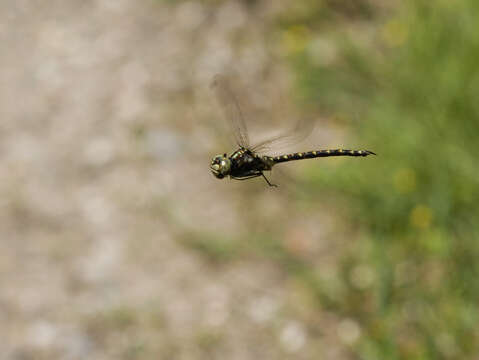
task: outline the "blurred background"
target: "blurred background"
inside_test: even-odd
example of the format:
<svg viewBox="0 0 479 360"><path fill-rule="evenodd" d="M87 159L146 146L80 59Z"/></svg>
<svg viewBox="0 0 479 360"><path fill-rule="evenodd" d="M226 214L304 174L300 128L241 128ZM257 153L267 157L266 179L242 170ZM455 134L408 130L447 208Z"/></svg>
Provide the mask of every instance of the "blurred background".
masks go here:
<svg viewBox="0 0 479 360"><path fill-rule="evenodd" d="M479 169L477 162L479 131L479 4L476 0L390 1L375 0L305 1L230 0L176 1L92 0L0 1L0 333L0 359L479 359L479 191ZM235 150L227 135L227 125L208 86L215 73L232 74L244 102L252 140L261 140L305 117L318 123L308 145L292 148L298 151L337 147L374 150L379 157L312 160L282 165L286 179L278 179L279 188L268 188L261 178L243 182L215 179L208 169L212 155Z"/></svg>

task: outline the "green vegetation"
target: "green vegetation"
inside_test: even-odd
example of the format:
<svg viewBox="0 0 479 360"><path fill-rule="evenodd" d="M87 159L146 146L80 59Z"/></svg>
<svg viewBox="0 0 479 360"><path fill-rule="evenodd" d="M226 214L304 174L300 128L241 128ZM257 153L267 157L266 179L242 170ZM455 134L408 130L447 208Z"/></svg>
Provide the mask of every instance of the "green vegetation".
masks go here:
<svg viewBox="0 0 479 360"><path fill-rule="evenodd" d="M324 161L320 166L309 166L303 176L305 184L296 200L285 204L278 214L257 211L262 200L249 195L244 214L245 232L224 237L198 231L189 232L182 237L182 243L198 250L218 266L224 266L239 257L260 257L272 262L283 272L304 303L296 305L313 334L321 325L321 311L329 311L340 318L354 319L343 323L343 342L351 345L351 351L362 359L474 359L479 352L479 168L477 164L479 133L479 2L474 0L430 1L406 1L394 9L376 9L364 1L351 2L309 1L292 2L290 11L280 14L272 35L279 44L295 75L296 101L310 113L326 114L351 128L348 146L373 150L379 156L355 161ZM331 250L334 260L329 268L310 256L300 220L303 214L319 213L326 207L348 227L337 249ZM356 322L361 330L355 341Z"/></svg>
<svg viewBox="0 0 479 360"><path fill-rule="evenodd" d="M351 268L365 264L374 268L376 279L370 289L364 290L348 286L336 304L339 310L358 320L363 330L356 352L364 359L471 359L479 353L478 309L479 291L479 169L477 162L479 131L479 4L474 0L453 1L420 1L408 2L395 12L395 18L378 16L374 21L376 28L355 32L339 21L315 21L309 17L321 11L293 12L280 22L289 59L297 76L297 87L300 101L346 119L354 130L350 141L378 153L377 158L354 162L341 162L340 166L309 167L305 175L311 192L335 191L347 209L338 206L337 211L358 225L363 233L360 243L343 255L345 273Z"/></svg>

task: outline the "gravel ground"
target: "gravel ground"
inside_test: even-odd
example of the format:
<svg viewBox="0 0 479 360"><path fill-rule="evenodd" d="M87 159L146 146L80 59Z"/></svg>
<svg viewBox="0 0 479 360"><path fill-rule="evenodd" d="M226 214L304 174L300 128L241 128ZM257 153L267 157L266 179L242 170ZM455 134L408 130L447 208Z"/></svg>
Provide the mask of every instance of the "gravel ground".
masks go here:
<svg viewBox="0 0 479 360"><path fill-rule="evenodd" d="M283 65L271 61L274 51L266 34L282 2L259 1L254 3L229 1L218 3L116 0L58 1L0 1L0 37L2 48L0 59L0 253L0 359L244 359L313 358L320 351L324 359L351 359L348 348L360 331L354 321L323 312L320 329L308 323L308 310L296 285L289 282L273 263L253 256L216 264L184 244L182 240L190 232L224 235L249 232L242 223L250 207L266 217L257 220L272 224L289 202L287 195L275 195L258 180L246 188L243 182L216 181L208 171L209 157L228 143L220 141L219 114L207 86L217 72L236 73L246 85L255 114L289 112L288 106L275 108L289 90L290 75ZM319 231L314 219L290 218L291 230L284 239L307 239L297 228L309 234ZM306 242L291 245L299 250L313 246ZM321 227L322 239L327 239L328 223Z"/></svg>

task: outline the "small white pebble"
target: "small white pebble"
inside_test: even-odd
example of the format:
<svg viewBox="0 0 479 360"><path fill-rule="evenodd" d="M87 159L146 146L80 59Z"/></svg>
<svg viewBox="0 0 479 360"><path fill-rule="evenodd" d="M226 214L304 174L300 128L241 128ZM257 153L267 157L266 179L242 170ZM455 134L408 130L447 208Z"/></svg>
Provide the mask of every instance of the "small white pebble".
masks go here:
<svg viewBox="0 0 479 360"><path fill-rule="evenodd" d="M85 160L89 165L98 166L102 166L108 163L114 156L114 147L112 142L109 138L105 137L100 137L90 141L84 150L84 156Z"/></svg>
<svg viewBox="0 0 479 360"><path fill-rule="evenodd" d="M198 27L204 21L206 13L205 12L202 5L198 2L188 1L178 5L176 11L175 15L176 23L180 28L187 30L192 30Z"/></svg>
<svg viewBox="0 0 479 360"><path fill-rule="evenodd" d="M290 322L281 330L280 340L283 347L286 351L291 353L299 351L306 343L306 334L304 328L299 323L295 322Z"/></svg>
<svg viewBox="0 0 479 360"><path fill-rule="evenodd" d="M249 310L249 314L253 321L260 323L264 323L272 319L277 311L278 307L277 301L270 297L265 296L254 300L251 305Z"/></svg>
<svg viewBox="0 0 479 360"><path fill-rule="evenodd" d="M347 345L351 345L359 339L361 332L361 330L359 326L354 320L350 319L343 319L339 324L337 328L337 333L341 341Z"/></svg>
<svg viewBox="0 0 479 360"><path fill-rule="evenodd" d="M57 328L51 323L46 321L40 320L32 324L28 331L28 338L32 345L41 348L47 348L51 346L54 342L57 336Z"/></svg>

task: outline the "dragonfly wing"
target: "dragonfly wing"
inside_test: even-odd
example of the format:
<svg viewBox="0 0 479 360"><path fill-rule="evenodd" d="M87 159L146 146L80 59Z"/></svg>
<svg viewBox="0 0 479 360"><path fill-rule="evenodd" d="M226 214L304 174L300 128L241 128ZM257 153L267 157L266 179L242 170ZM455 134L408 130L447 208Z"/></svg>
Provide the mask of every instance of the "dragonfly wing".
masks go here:
<svg viewBox="0 0 479 360"><path fill-rule="evenodd" d="M225 116L230 124L237 143L240 147L249 148L249 139L245 121L240 105L228 81L225 76L218 74L214 76L211 84L211 88L214 92L218 102L222 109Z"/></svg>
<svg viewBox="0 0 479 360"><path fill-rule="evenodd" d="M292 129L283 133L261 142L253 146L252 150L259 153L265 153L279 151L287 147L300 143L306 139L312 132L314 128L314 121L309 121L304 120L298 122Z"/></svg>

